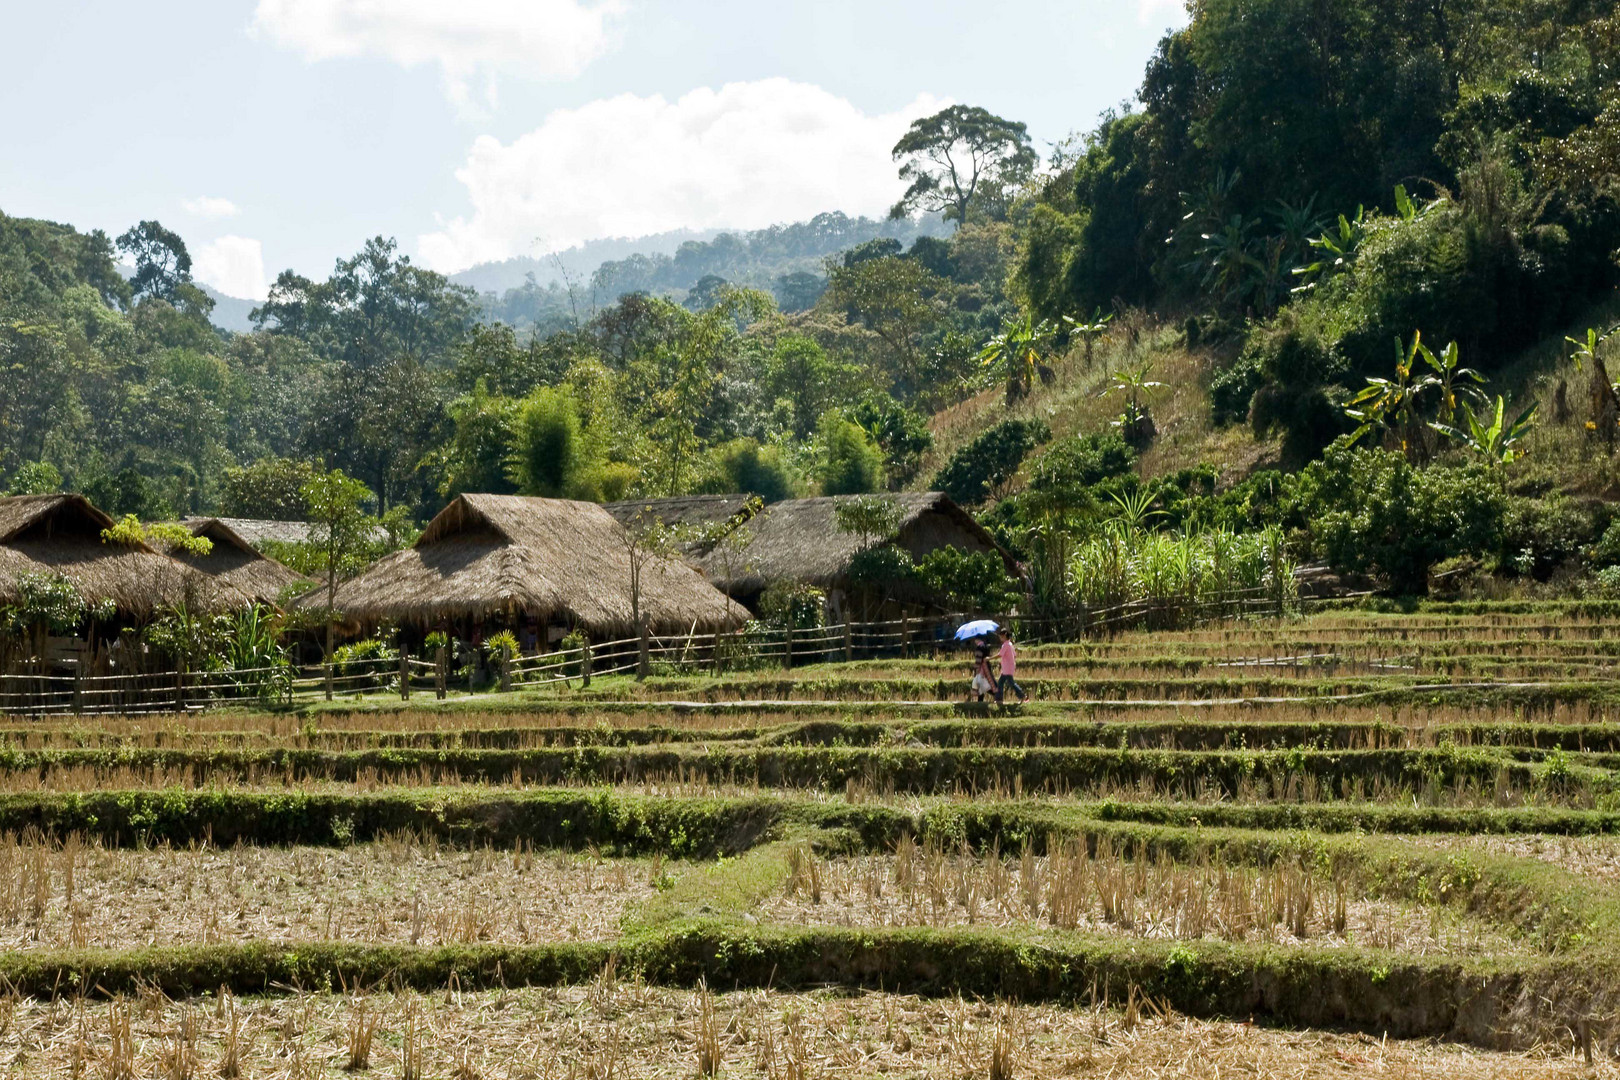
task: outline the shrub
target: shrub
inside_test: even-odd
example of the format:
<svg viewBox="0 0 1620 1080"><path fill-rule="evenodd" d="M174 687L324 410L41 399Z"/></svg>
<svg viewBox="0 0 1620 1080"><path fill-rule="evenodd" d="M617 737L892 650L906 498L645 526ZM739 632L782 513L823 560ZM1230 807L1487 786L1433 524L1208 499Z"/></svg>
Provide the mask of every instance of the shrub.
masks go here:
<svg viewBox="0 0 1620 1080"><path fill-rule="evenodd" d="M860 426L848 420L830 414L823 419L821 434L825 452L825 460L820 473L822 492L826 495L861 494L879 490L882 484L883 454Z"/></svg>
<svg viewBox="0 0 1620 1080"><path fill-rule="evenodd" d="M915 564L916 579L954 610L1001 613L1010 611L1020 598L1021 592L1016 581L1008 575L999 553L984 551L968 552L950 545L930 552Z"/></svg>
<svg viewBox="0 0 1620 1080"><path fill-rule="evenodd" d="M1542 499L1511 498L1506 501L1502 550L1503 559L1520 572L1544 581L1559 567L1577 559L1598 538L1597 525L1590 511L1566 497L1554 496Z"/></svg>
<svg viewBox="0 0 1620 1080"><path fill-rule="evenodd" d="M1300 512L1310 524L1315 551L1341 570L1368 571L1386 575L1397 592L1422 593L1426 589L1429 567L1445 558L1462 555L1488 556L1499 551L1504 533L1505 498L1495 479L1483 467L1415 469L1398 454L1365 447L1350 449L1337 444L1297 477L1295 494Z"/></svg>
<svg viewBox="0 0 1620 1080"><path fill-rule="evenodd" d="M59 470L52 464L42 461L36 461L23 464L15 471L6 494L15 495L42 494L54 493L62 490L63 478Z"/></svg>
<svg viewBox="0 0 1620 1080"><path fill-rule="evenodd" d="M1212 422L1219 426L1245 422L1249 417L1251 402L1255 393L1266 381L1260 355L1257 351L1246 350L1235 359L1233 363L1213 376L1210 389Z"/></svg>
<svg viewBox="0 0 1620 1080"><path fill-rule="evenodd" d="M763 447L754 439L737 439L716 448L712 455L712 474L700 485L700 490L717 494L741 493L757 495L767 503L789 498L795 493L791 475L777 447Z"/></svg>
<svg viewBox="0 0 1620 1080"><path fill-rule="evenodd" d="M778 581L768 586L761 595L759 603L762 622L774 629L810 630L823 626L826 597L822 590L800 582Z"/></svg>
<svg viewBox="0 0 1620 1080"><path fill-rule="evenodd" d="M934 479L933 486L963 505L976 505L988 499L1002 497L1029 452L1050 439L1050 429L1043 421L1015 419L1001 422L983 433L969 444L956 451Z"/></svg>
<svg viewBox="0 0 1620 1080"><path fill-rule="evenodd" d="M1136 452L1115 432L1075 436L1057 442L1032 465L1029 487L1033 490L1057 490L1075 487L1088 487L1108 479L1130 473L1137 459Z"/></svg>

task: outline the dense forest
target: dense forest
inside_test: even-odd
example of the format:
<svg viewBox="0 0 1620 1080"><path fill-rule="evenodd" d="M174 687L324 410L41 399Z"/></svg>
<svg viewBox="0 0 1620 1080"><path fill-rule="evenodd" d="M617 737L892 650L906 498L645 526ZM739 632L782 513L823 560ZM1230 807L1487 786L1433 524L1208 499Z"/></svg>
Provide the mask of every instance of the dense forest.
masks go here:
<svg viewBox="0 0 1620 1080"><path fill-rule="evenodd" d="M319 280L282 272L246 334L216 330L181 237L152 220L117 236L0 215L0 489L83 491L109 512L155 519L198 513L297 518L302 484L318 470L340 469L369 487L376 513L420 522L462 490L608 499L693 492L842 493L938 485L974 508L1031 565L1069 568L1103 539L1275 527L1304 553L1421 592L1435 563L1458 559L1528 581L1620 562L1606 500L1620 404L1606 380L1604 326L1532 364L1525 358L1610 302L1620 271L1620 20L1598 0L1197 0L1189 26L1162 39L1134 101L1039 161L1023 124L963 105L917 121L894 151L906 192L887 224L828 213L802 224L684 244L675 254L605 262L590 281L537 284L481 296L415 264L381 236ZM1171 424L1154 366L1185 356L1211 434L1195 457L1155 471L1155 443ZM1590 451L1584 488L1526 450ZM1532 401L1536 377L1559 374L1555 400Z"/></svg>

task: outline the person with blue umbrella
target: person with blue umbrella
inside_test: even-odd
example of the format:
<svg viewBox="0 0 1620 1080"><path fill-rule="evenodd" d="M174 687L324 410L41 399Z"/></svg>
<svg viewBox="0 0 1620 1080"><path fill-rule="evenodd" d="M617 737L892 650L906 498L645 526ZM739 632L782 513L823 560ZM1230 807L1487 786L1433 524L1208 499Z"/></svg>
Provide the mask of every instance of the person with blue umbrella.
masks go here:
<svg viewBox="0 0 1620 1080"><path fill-rule="evenodd" d="M991 673L989 660L990 652L989 637L999 629L999 624L993 620L983 619L968 622L959 627L954 636L957 642L974 642L976 646L973 674L970 686L969 701L976 693L978 702L983 703L987 694L995 694L997 684Z"/></svg>

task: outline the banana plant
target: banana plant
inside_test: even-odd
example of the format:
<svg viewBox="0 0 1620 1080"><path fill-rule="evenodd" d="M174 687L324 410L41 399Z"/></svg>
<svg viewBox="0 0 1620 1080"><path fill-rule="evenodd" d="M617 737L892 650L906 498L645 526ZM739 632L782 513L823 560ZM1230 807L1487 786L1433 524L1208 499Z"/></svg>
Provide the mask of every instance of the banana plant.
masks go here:
<svg viewBox="0 0 1620 1080"><path fill-rule="evenodd" d="M1062 321L1068 325L1071 331L1082 335L1085 351L1085 361L1088 368L1092 365L1094 338L1106 332L1108 323L1113 319L1113 313L1103 314L1102 309L1098 306L1089 320L1078 320L1070 316L1063 316Z"/></svg>
<svg viewBox="0 0 1620 1080"><path fill-rule="evenodd" d="M1487 406L1487 414L1491 416L1490 424L1483 424L1466 401L1459 405L1467 427L1461 428L1432 421L1430 426L1442 434L1457 441L1484 459L1494 468L1501 468L1523 457L1526 453L1520 447L1532 424L1540 403L1533 403L1509 424L1505 419L1505 401L1502 395L1496 395L1493 414Z"/></svg>
<svg viewBox="0 0 1620 1080"><path fill-rule="evenodd" d="M980 362L988 369L1000 365L1005 365L1006 399L1010 403L1025 395L1033 388L1035 380L1052 381L1051 369L1042 363L1047 344L1056 332L1053 326L1047 319L1036 323L1028 312L1018 318L1007 317L1003 321L1002 331L990 339L979 353Z"/></svg>
<svg viewBox="0 0 1620 1080"><path fill-rule="evenodd" d="M1166 384L1150 379L1151 364L1146 362L1136 367L1112 374L1113 385L1104 391L1102 395L1124 394L1128 396L1124 409L1111 424L1118 428L1123 439L1130 445L1140 450L1155 437L1156 427L1143 398Z"/></svg>
<svg viewBox="0 0 1620 1080"><path fill-rule="evenodd" d="M1205 267L1201 285L1214 294L1219 302L1242 301L1255 287L1264 274L1264 263L1257 253L1257 241L1250 235L1260 222L1234 213L1217 230L1200 234L1202 242L1198 252L1198 265Z"/></svg>
<svg viewBox="0 0 1620 1080"><path fill-rule="evenodd" d="M1384 430L1408 460L1414 459L1420 446L1417 407L1419 397L1440 384L1437 377L1417 371L1416 364L1423 348L1420 333L1415 332L1410 347L1404 349L1398 338L1395 343L1396 355L1395 378L1368 377L1367 384L1345 407L1345 414L1360 424L1348 439L1353 444L1374 430Z"/></svg>
<svg viewBox="0 0 1620 1080"><path fill-rule="evenodd" d="M1438 389L1441 399L1438 418L1442 424L1453 424L1461 397L1468 397L1483 403L1486 399L1483 393L1467 383L1484 384L1486 380L1477 370L1461 366L1459 348L1455 341L1448 344L1438 357L1418 340L1418 350L1425 362L1435 373L1433 385Z"/></svg>
<svg viewBox="0 0 1620 1080"><path fill-rule="evenodd" d="M1340 213L1337 217L1337 225L1309 242L1309 247L1318 253L1318 258L1310 264L1294 268L1293 274L1301 278L1303 282L1292 291L1299 293L1313 289L1321 278L1344 270L1353 259L1365 235L1365 206L1358 206L1355 217L1351 219Z"/></svg>
<svg viewBox="0 0 1620 1080"><path fill-rule="evenodd" d="M1588 327L1584 340L1566 336L1566 342L1574 346L1572 353L1577 373L1582 372L1584 365L1596 359L1599 349L1620 327L1601 333L1596 329Z"/></svg>

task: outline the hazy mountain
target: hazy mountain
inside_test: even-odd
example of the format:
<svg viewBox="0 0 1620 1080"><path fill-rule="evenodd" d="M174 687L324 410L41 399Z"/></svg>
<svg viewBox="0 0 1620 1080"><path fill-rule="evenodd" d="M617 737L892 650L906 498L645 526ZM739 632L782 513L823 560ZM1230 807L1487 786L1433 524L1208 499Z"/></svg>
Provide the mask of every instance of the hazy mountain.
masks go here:
<svg viewBox="0 0 1620 1080"><path fill-rule="evenodd" d="M806 221L742 232L670 232L642 238L595 241L542 259L525 257L476 266L453 276L451 280L479 290L485 319L507 323L522 331L543 333L568 325L631 292L646 292L686 301L699 282L727 282L773 293L784 310L799 310L813 302L824 286L824 260L873 239L890 239L907 248L921 237L948 237L955 227L937 216L895 220L851 216L829 211Z"/></svg>
<svg viewBox="0 0 1620 1080"><path fill-rule="evenodd" d="M249 316L252 310L259 305L259 301L228 296L201 282L196 282L202 291L216 302L210 317L210 323L221 329L234 332L247 332L253 329Z"/></svg>
<svg viewBox="0 0 1620 1080"><path fill-rule="evenodd" d="M524 287L528 274L533 274L539 287L562 282L559 264L576 285L585 284L601 264L637 255L672 255L686 242L710 240L722 230L676 230L668 232L633 238L616 237L593 240L556 253L539 256L520 256L497 262L482 263L449 276L452 282L473 288L480 293L503 293L507 290Z"/></svg>

